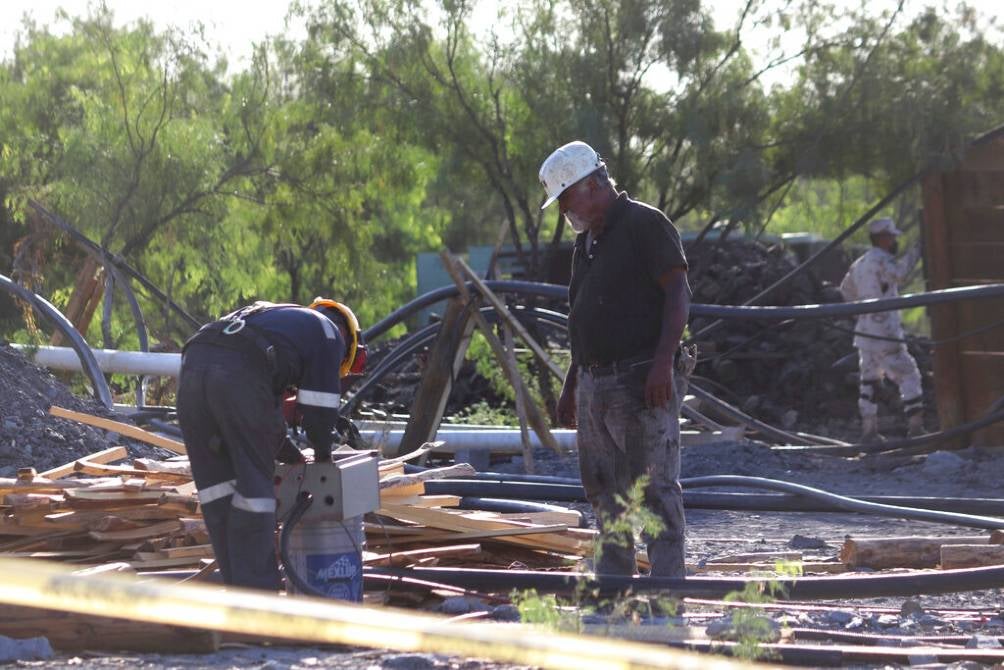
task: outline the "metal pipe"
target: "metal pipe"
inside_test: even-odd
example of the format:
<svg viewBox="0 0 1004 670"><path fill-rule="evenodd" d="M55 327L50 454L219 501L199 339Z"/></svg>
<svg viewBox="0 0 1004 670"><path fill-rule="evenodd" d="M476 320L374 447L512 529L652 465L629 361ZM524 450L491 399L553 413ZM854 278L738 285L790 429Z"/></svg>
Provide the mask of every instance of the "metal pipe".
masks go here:
<svg viewBox="0 0 1004 670"><path fill-rule="evenodd" d="M445 446L436 450L453 452L469 448L492 451L522 451L522 438L519 430L507 429L476 429L474 430L439 430L434 439L445 441ZM361 436L376 447L393 449L399 444L405 431L398 429L391 430L360 430ZM551 432L561 449L574 449L576 445L576 431L572 429L555 429ZM530 438L534 448L544 448L537 436L531 433Z"/></svg>
<svg viewBox="0 0 1004 670"><path fill-rule="evenodd" d="M34 311L41 315L60 331L70 342L80 361L81 367L91 381L94 394L105 407L111 409L114 401L110 390L91 349L83 337L66 317L48 301L5 276L0 274L0 288L18 297L32 307Z"/></svg>
<svg viewBox="0 0 1004 670"><path fill-rule="evenodd" d="M178 377L180 373L181 353L140 352L104 349L90 349L101 371L111 373ZM54 369L77 371L82 370L81 360L76 354L75 348L50 346L33 347L28 345L12 344L12 346L26 354L34 352L34 360L37 364Z"/></svg>

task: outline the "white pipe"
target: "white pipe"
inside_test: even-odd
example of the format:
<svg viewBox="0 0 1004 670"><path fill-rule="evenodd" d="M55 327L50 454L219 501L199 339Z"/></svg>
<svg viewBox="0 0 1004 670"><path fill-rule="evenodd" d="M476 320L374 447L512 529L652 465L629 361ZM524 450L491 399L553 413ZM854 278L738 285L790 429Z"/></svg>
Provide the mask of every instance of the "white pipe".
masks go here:
<svg viewBox="0 0 1004 670"><path fill-rule="evenodd" d="M103 372L137 375L147 375L176 377L180 374L181 353L164 353L128 351L100 349L92 349L99 366ZM13 343L10 345L26 355L34 353L33 360L39 365L58 370L80 371L82 367L76 352L70 347L41 346L37 347Z"/></svg>
<svg viewBox="0 0 1004 670"><path fill-rule="evenodd" d="M511 429L481 429L479 430L440 430L434 439L438 441L444 441L446 445L434 451L450 453L465 449L487 450L502 453L522 453L522 441L520 431ZM368 441L372 442L374 447L381 444L385 448L394 449L398 446L405 431L397 429L389 430L360 430L361 436ZM551 431L561 449L574 449L576 445L576 431L572 429L556 429ZM530 434L531 444L536 448L541 448L541 443L532 430Z"/></svg>
<svg viewBox="0 0 1004 670"><path fill-rule="evenodd" d="M432 451L443 453L454 453L464 449L485 450L496 453L517 454L522 453L522 442L520 431L515 429L444 430L440 429L433 440L446 442L443 446ZM681 445L685 447L707 444L744 442L743 427L729 427L721 431L703 431L681 430ZM399 429L377 430L365 430L360 430L361 436L375 448L395 450L400 443L404 430ZM575 429L553 429L551 432L561 449L570 450L577 448ZM541 444L535 433L531 431L530 437L533 448L541 448Z"/></svg>

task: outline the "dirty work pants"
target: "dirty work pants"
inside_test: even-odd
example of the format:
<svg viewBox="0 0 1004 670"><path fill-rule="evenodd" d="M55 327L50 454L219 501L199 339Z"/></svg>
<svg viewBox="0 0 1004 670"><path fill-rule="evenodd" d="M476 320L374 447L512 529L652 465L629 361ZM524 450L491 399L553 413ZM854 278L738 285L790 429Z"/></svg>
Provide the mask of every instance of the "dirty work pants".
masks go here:
<svg viewBox="0 0 1004 670"><path fill-rule="evenodd" d="M896 347L884 349L859 348L859 365L860 375L859 398L859 410L862 418L877 417L878 408L875 402L875 393L883 377L888 378L898 386L905 413L910 416L923 410L923 402L921 376L915 360L908 352L904 343Z"/></svg>
<svg viewBox="0 0 1004 670"><path fill-rule="evenodd" d="M274 488L274 458L285 436L285 428L264 362L252 354L195 342L188 346L183 358L177 397L178 414L203 514L220 571L226 584L275 591L281 588L275 548L276 506Z"/></svg>
<svg viewBox="0 0 1004 670"><path fill-rule="evenodd" d="M684 551L685 520L681 486L678 481L680 472L680 444L679 411L686 384L685 375L674 375L674 397L665 408L648 408L645 403L644 388L649 365L638 365L629 372L595 376L581 368L576 386L577 436L581 475L585 493L596 514L601 533L601 542L595 562L595 571L600 574L633 575L637 571L633 534L625 529L610 527L625 511L617 498L626 499L633 484L642 476L648 476L648 483L644 490L644 507L661 522L662 530L653 535L643 533L653 576L681 578L685 576Z"/></svg>

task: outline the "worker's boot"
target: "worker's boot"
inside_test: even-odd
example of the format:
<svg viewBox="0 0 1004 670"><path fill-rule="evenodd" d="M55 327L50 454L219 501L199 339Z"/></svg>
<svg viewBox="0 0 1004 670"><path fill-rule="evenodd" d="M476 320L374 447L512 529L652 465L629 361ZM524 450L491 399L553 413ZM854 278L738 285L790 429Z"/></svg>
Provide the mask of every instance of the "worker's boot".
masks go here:
<svg viewBox="0 0 1004 670"><path fill-rule="evenodd" d="M861 441L864 445L883 441L885 439L878 433L878 418L876 414L872 416L867 416L862 418L862 428Z"/></svg>
<svg viewBox="0 0 1004 670"><path fill-rule="evenodd" d="M918 412L909 417L908 422L908 428L907 435L911 438L917 437L925 433L923 422L923 417L922 413Z"/></svg>

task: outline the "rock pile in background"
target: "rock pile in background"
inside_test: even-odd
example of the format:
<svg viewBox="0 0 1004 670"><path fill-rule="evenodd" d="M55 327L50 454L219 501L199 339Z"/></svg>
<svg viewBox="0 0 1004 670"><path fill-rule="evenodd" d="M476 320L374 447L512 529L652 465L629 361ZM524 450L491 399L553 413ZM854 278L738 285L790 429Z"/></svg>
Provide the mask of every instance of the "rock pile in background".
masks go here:
<svg viewBox="0 0 1004 670"><path fill-rule="evenodd" d="M35 467L39 472L124 442L100 430L49 415L48 410L53 405L87 413L112 417L110 413L96 400L75 395L67 386L46 370L36 366L6 344L0 344L0 477L13 477L19 467ZM129 447L133 456L153 457L164 452L155 448L136 444Z"/></svg>

